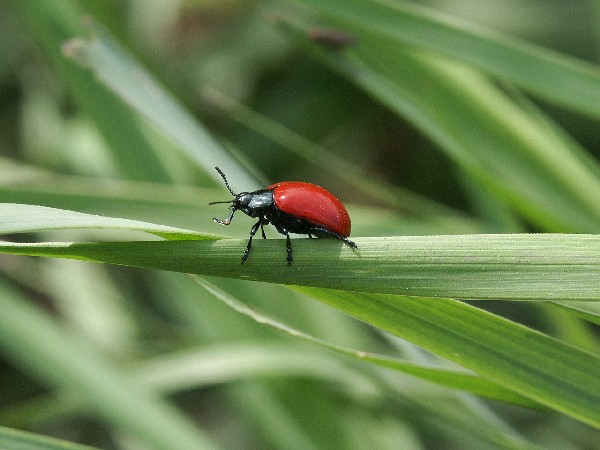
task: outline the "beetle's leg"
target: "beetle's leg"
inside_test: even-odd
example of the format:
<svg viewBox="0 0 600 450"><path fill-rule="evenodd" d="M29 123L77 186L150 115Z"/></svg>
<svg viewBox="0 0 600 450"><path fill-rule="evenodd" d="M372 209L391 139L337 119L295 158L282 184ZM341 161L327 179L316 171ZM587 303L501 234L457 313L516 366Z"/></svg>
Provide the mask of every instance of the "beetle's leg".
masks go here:
<svg viewBox="0 0 600 450"><path fill-rule="evenodd" d="M289 231L278 222L276 221L274 222L270 222L274 225L278 232L286 236L287 259L288 265L290 265L293 260L292 251L291 241L289 235Z"/></svg>
<svg viewBox="0 0 600 450"><path fill-rule="evenodd" d="M286 230L285 229L286 241L287 255L287 259L288 265L292 266L291 265L292 260L293 261L292 253L292 249L291 242L288 231Z"/></svg>
<svg viewBox="0 0 600 450"><path fill-rule="evenodd" d="M327 229L323 228L314 228L313 227L312 232L318 232L329 235L330 236L338 239L342 241L352 248L358 248L358 246L352 241L346 237Z"/></svg>
<svg viewBox="0 0 600 450"><path fill-rule="evenodd" d="M242 257L241 264L245 264L244 263L247 259L251 249L252 245L252 240L258 229L260 226L262 229L262 223L263 219L261 217L253 226L251 229L250 233L250 237L246 248ZM264 236L264 232L263 230L263 234Z"/></svg>
<svg viewBox="0 0 600 450"><path fill-rule="evenodd" d="M266 235L264 229L264 225L261 221L260 229L261 227L262 237L264 239L266 239Z"/></svg>
<svg viewBox="0 0 600 450"><path fill-rule="evenodd" d="M341 240L346 243L349 247L356 249L359 247L351 240L346 237L339 235L335 237Z"/></svg>
<svg viewBox="0 0 600 450"><path fill-rule="evenodd" d="M234 214L237 209L233 207L231 207L231 211L227 218L225 220L221 220L217 218L213 218L213 221L219 224L224 225L228 225L230 224Z"/></svg>

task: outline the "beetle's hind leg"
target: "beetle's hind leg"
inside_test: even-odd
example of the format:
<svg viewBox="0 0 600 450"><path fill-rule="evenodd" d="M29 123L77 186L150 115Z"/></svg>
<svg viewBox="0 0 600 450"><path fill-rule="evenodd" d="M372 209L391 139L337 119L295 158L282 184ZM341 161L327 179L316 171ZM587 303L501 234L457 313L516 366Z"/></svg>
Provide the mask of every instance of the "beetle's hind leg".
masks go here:
<svg viewBox="0 0 600 450"><path fill-rule="evenodd" d="M291 266L291 262L293 261L291 240L290 238L288 229L278 222L275 222L271 221L270 223L274 225L278 232L286 236L287 261L289 266Z"/></svg>
<svg viewBox="0 0 600 450"><path fill-rule="evenodd" d="M319 234L323 235L324 234L333 237L342 241L347 245L352 248L357 249L358 247L354 242L347 237L340 235L340 234L324 228L317 227L309 229L308 235L315 234Z"/></svg>
<svg viewBox="0 0 600 450"><path fill-rule="evenodd" d="M288 265L291 266L291 264L292 260L293 262L291 241L289 236L289 232L288 233L286 229L286 233L285 231L286 238L287 258Z"/></svg>
<svg viewBox="0 0 600 450"><path fill-rule="evenodd" d="M358 249L358 246L351 240L346 237L339 235L341 236L334 236L337 238L341 240L345 243L350 247L356 249Z"/></svg>

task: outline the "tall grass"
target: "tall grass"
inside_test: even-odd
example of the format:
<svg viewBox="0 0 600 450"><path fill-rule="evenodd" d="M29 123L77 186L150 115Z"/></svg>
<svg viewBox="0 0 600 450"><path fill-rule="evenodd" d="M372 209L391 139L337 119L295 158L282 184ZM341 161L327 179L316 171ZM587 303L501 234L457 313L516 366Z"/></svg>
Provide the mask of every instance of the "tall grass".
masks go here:
<svg viewBox="0 0 600 450"><path fill-rule="evenodd" d="M599 340L596 327L600 319L600 172L593 146L600 109L600 70L595 64L515 35L410 2L317 0L193 5L169 10L166 4L140 8L138 3L21 0L3 6L13 47L3 40L3 92L15 101L7 103L0 169L0 270L0 354L3 360L0 447L85 448L44 436L105 448L566 448L590 448L597 443L600 424ZM285 265L285 245L270 229L268 241L256 240L247 264L239 264L251 222L239 212L231 226L223 229L211 221L227 211L208 202L228 198L214 165L224 168L235 191L248 191L281 179L302 179L326 186L342 199L351 213L356 252L332 240L293 239L294 264ZM549 42L565 29L548 28L543 38ZM505 29L524 17L506 15Z"/></svg>

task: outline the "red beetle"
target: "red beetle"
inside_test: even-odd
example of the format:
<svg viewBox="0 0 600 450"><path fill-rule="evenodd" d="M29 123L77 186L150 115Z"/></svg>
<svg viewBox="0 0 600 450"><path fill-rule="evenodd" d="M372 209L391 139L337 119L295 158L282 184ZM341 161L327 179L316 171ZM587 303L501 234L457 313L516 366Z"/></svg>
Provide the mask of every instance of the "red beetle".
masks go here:
<svg viewBox="0 0 600 450"><path fill-rule="evenodd" d="M242 264L246 261L250 252L253 238L260 226L263 239L266 239L263 225L273 224L278 232L286 236L287 260L290 265L293 259L291 243L289 233L306 234L310 237L316 236L337 238L352 248L357 248L356 244L348 238L351 231L351 220L343 204L330 192L316 185L304 182L279 182L260 190L235 194L230 187L225 175L219 168L215 167L223 179L228 190L235 198L229 201L220 201L208 203L213 204L231 203L231 212L225 220L213 218L216 223L223 225L229 225L235 212L239 210L251 217L259 219L251 228L249 241L242 257Z"/></svg>

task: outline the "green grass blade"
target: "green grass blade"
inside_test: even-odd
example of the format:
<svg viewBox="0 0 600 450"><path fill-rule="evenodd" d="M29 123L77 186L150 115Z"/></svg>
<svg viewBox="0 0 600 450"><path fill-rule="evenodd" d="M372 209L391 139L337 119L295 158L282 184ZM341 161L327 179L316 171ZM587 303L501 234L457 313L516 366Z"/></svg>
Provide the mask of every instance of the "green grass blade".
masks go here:
<svg viewBox="0 0 600 450"><path fill-rule="evenodd" d="M600 429L600 381L597 375L600 371L600 358L536 331L455 300L367 294L299 287L299 291L341 310L370 324L394 334L474 371L483 377L535 401Z"/></svg>
<svg viewBox="0 0 600 450"><path fill-rule="evenodd" d="M375 292L474 299L535 300L565 300L596 301L600 299L598 248L600 238L583 235L544 236L534 239L521 235L501 235L487 236L473 235L468 238L460 236L383 238L375 240L355 239L360 248L357 255L333 241L314 243L307 240L294 240L295 258L292 268L285 264L285 245L283 240L270 240L254 246L250 262L243 266L239 264L246 240L146 242L50 243L37 244L1 243L1 253L70 258L156 269L263 281ZM479 251L473 258L469 253L478 251L484 241L490 247ZM279 260L272 257L279 252L284 256ZM498 250L501 245L510 248Z"/></svg>
<svg viewBox="0 0 600 450"><path fill-rule="evenodd" d="M41 2L34 0L25 0L12 3L22 17L24 26L29 29L39 45L43 48L44 55L50 57L59 75L69 91L70 97L93 121L100 131L118 166L121 175L127 179L158 181L170 181L170 175L159 157L151 150L152 144L140 125L139 119L132 114L130 108L99 84L92 74L64 59L60 49L63 42L84 32L81 25L84 14L77 6L75 2L60 0L50 0Z"/></svg>
<svg viewBox="0 0 600 450"><path fill-rule="evenodd" d="M397 358L362 351L338 345L316 338L252 309L231 295L200 277L194 276L194 280L215 297L237 312L250 318L261 324L271 327L289 335L333 351L340 354L360 360L367 361L379 366L403 372L440 385L461 390L491 399L531 408L539 408L539 404L532 402L524 397L502 388L496 384L477 376L464 372L419 364Z"/></svg>
<svg viewBox="0 0 600 450"><path fill-rule="evenodd" d="M328 354L316 352L311 349L294 345L257 340L252 342L236 342L206 346L196 349L186 350L152 358L137 365L135 372L136 379L154 390L166 393L180 392L199 388L263 377L305 377L334 383L352 393L361 392L367 394L373 394L377 387L371 378Z"/></svg>
<svg viewBox="0 0 600 450"><path fill-rule="evenodd" d="M366 0L294 0L294 3L301 4L332 21L334 25L357 35L359 44L364 31L390 39L391 45L424 49L467 63L499 78L509 80L532 93L551 101L593 116L600 119L600 71L597 66L564 54L523 41L511 36L476 25L406 1L389 2Z"/></svg>
<svg viewBox="0 0 600 450"><path fill-rule="evenodd" d="M407 295L470 299L538 300L600 301L600 235L563 235L559 234L514 235L410 236L355 239L360 249L352 250L336 240L322 239L293 239L295 260L291 267L285 264L285 240L268 240L255 243L249 261L243 266L239 262L247 241L229 239L202 241L197 240L72 243L64 242L46 243L1 243L1 253L77 259L155 269L279 283ZM10 218L5 219L14 233Z"/></svg>
<svg viewBox="0 0 600 450"><path fill-rule="evenodd" d="M208 235L188 230L127 219L106 217L34 205L27 205L0 203L0 213L2 217L0 221L0 234L8 234L25 233L46 230L77 229L115 229L140 231L157 235L171 240L192 239L219 239L216 235Z"/></svg>
<svg viewBox="0 0 600 450"><path fill-rule="evenodd" d="M14 450L93 450L95 447L77 444L49 437L4 427L0 427L0 448Z"/></svg>
<svg viewBox="0 0 600 450"><path fill-rule="evenodd" d="M575 316L600 326L600 303L582 302L560 302L553 302L557 307L565 309Z"/></svg>
<svg viewBox="0 0 600 450"><path fill-rule="evenodd" d="M219 175L212 167L218 165L242 186L258 188L257 181L250 176L246 170L242 170L240 164L196 121L194 117L155 80L135 58L129 54L104 30L92 24L92 35L89 39L77 38L63 44L63 54L81 66L91 70L98 80L122 99L127 105L149 121L168 137L193 161L205 169L220 185L222 181Z"/></svg>

